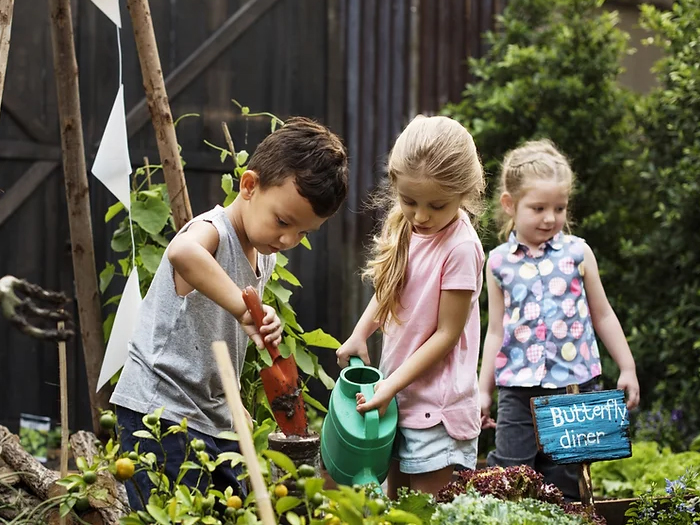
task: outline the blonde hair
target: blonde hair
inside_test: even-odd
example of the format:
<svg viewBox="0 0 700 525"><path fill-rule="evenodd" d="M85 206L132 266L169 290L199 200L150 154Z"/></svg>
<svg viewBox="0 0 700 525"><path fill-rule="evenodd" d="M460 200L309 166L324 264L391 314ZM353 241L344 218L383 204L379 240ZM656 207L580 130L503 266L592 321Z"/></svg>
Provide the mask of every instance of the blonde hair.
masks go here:
<svg viewBox="0 0 700 525"><path fill-rule="evenodd" d="M372 253L362 276L372 281L379 306L376 319L383 327L389 318L399 323L397 312L405 283L412 226L402 213L396 189L397 176L423 177L437 182L445 192L462 196L462 208L474 218L483 211L482 202L485 184L482 166L471 134L455 120L442 116L426 117L419 115L413 119L398 137L389 156L387 168L388 176L385 191L374 199L374 204L387 210L379 234L375 236Z"/></svg>
<svg viewBox="0 0 700 525"><path fill-rule="evenodd" d="M554 181L566 186L567 192L571 193L574 183L575 177L567 159L563 154L559 152L550 140L543 139L536 141L530 141L515 149L508 152L504 158L500 180L499 191L495 198L499 198L505 192L511 195L516 209L518 202L527 191L534 180ZM500 225L499 238L505 242L514 228L514 219L507 215L501 206L497 206L496 217ZM569 228L568 218L564 228Z"/></svg>

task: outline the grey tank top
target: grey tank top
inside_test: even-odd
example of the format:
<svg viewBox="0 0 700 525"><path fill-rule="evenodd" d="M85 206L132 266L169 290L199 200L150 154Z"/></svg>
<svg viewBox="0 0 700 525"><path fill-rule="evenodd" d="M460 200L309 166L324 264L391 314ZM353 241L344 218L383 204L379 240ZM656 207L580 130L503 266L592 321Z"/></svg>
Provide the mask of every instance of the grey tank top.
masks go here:
<svg viewBox="0 0 700 525"><path fill-rule="evenodd" d="M225 399L223 387L211 348L212 341L226 340L237 377L241 375L249 339L234 316L196 290L183 297L176 294L172 268L166 250L148 292L140 308L137 325L129 343L129 354L111 399L112 403L145 414L165 406L162 418L178 422L185 416L190 427L211 436L234 427ZM219 244L215 254L216 260L240 289L252 284L262 298L263 289L274 268L275 256L258 255L258 271L257 275L246 257L233 227L222 207L218 206L189 222L181 231L186 231L193 222L203 220L214 224L219 234Z"/></svg>

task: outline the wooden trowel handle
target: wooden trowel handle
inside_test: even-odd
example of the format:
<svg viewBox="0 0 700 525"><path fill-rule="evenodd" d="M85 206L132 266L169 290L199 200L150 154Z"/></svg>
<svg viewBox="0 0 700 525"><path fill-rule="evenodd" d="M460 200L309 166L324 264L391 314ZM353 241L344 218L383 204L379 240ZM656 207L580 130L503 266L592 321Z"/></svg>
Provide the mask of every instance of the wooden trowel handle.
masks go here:
<svg viewBox="0 0 700 525"><path fill-rule="evenodd" d="M247 286L242 292L242 296L247 308L250 313L257 328L260 330L263 325L264 313L261 300L256 291L252 286ZM279 351L273 344L265 342L263 337L264 344L274 361L279 355Z"/></svg>

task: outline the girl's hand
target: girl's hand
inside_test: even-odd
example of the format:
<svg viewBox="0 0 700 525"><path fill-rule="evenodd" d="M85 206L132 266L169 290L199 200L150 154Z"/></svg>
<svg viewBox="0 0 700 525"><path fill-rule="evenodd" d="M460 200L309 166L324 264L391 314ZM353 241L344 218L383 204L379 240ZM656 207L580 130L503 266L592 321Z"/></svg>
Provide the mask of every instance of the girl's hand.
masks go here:
<svg viewBox="0 0 700 525"><path fill-rule="evenodd" d="M350 357L355 356L360 357L365 364L369 366L370 362L366 341L359 337L355 336L352 336L346 340L336 352L337 360L338 365L342 368L348 367Z"/></svg>
<svg viewBox="0 0 700 525"><path fill-rule="evenodd" d="M356 393L357 408L358 412L362 414L374 409L378 409L380 417L384 415L392 399L394 398L395 394L386 381L379 381L375 386L375 391L371 401L366 401L365 396L361 393Z"/></svg>
<svg viewBox="0 0 700 525"><path fill-rule="evenodd" d="M640 399L640 389L635 370L621 371L617 384L617 388L625 391L627 395L627 400L626 405L629 411L635 408L639 405Z"/></svg>
<svg viewBox="0 0 700 525"><path fill-rule="evenodd" d="M259 332L251 316L250 312L246 311L239 321L244 330L258 348L264 348L266 342L277 347L281 341L282 330L283 330L281 322L274 309L268 305L263 305L263 310L265 314L263 321L263 325Z"/></svg>
<svg viewBox="0 0 700 525"><path fill-rule="evenodd" d="M492 396L485 392L480 392L481 418L481 429L484 430L491 428L496 428L496 422L491 416Z"/></svg>

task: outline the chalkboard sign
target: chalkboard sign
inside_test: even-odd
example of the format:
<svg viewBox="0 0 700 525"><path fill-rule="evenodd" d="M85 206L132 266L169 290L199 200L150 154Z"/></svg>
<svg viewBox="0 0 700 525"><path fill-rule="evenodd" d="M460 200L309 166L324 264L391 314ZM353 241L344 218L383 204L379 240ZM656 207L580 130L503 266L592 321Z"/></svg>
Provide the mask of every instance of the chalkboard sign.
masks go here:
<svg viewBox="0 0 700 525"><path fill-rule="evenodd" d="M588 463L593 461L619 459L631 456L631 447L628 412L622 389L596 392L547 396L531 398L531 406L539 449L557 464Z"/></svg>

